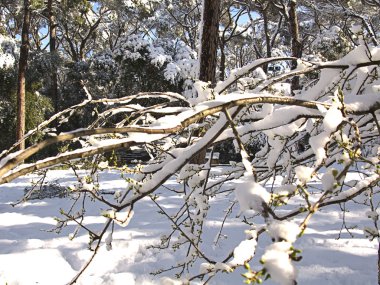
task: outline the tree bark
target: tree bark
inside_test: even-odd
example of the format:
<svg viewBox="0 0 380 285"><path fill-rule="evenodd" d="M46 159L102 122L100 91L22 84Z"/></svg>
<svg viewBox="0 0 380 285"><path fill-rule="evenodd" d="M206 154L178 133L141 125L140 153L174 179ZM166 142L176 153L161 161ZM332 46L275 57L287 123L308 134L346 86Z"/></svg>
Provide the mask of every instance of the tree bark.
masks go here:
<svg viewBox="0 0 380 285"><path fill-rule="evenodd" d="M219 79L220 81L224 81L225 80L226 58L225 52L224 50L225 46L225 42L221 40L220 41L220 66L219 70L220 74L219 75Z"/></svg>
<svg viewBox="0 0 380 285"><path fill-rule="evenodd" d="M378 285L380 285L380 240L378 243Z"/></svg>
<svg viewBox="0 0 380 285"><path fill-rule="evenodd" d="M47 6L48 10L49 28L49 34L50 38L49 45L52 61L53 59L52 66L51 83L49 92L51 97L54 102L54 106L55 112L56 114L59 110L58 86L57 80L58 82L57 73L57 69L54 62L54 57L56 53L56 43L57 39L56 34L57 26L54 13L53 10L52 3L53 5L53 0L48 0Z"/></svg>
<svg viewBox="0 0 380 285"><path fill-rule="evenodd" d="M204 0L203 15L203 24L202 33L200 61L199 80L206 82L212 82L210 83L215 86L216 80L217 52L219 32L220 2L220 0Z"/></svg>
<svg viewBox="0 0 380 285"><path fill-rule="evenodd" d="M300 38L299 29L298 18L296 8L297 4L296 0L290 0L288 14L289 12L289 31L291 35L292 40L291 42L292 56L297 58L301 58L302 54L302 44ZM292 80L292 90L296 90L300 89L300 81L298 76L294 76ZM294 60L292 63L291 69L295 69L297 66L297 62Z"/></svg>
<svg viewBox="0 0 380 285"><path fill-rule="evenodd" d="M264 28L265 39L266 45L266 57L269 58L271 57L272 46L271 45L271 40L269 30L268 12L268 5L267 7L262 9L261 13L262 13ZM263 67L264 72L266 73L268 70L268 66L266 63Z"/></svg>
<svg viewBox="0 0 380 285"><path fill-rule="evenodd" d="M220 7L221 0L204 0L203 3L202 35L201 40L199 71L199 80L206 82L211 82L211 87L215 87L216 82L217 52L219 36L219 29ZM205 160L206 154L206 148L200 152L192 159L191 163L199 164L203 164ZM200 130L195 134L200 137L201 130Z"/></svg>
<svg viewBox="0 0 380 285"><path fill-rule="evenodd" d="M22 30L20 54L18 74L17 104L17 118L16 137L17 141L21 141L25 133L25 78L26 71L27 67L29 50L29 38L30 18L31 14L30 7L30 0L24 0L24 13ZM19 145L19 149L21 150L25 148L25 143L23 140Z"/></svg>

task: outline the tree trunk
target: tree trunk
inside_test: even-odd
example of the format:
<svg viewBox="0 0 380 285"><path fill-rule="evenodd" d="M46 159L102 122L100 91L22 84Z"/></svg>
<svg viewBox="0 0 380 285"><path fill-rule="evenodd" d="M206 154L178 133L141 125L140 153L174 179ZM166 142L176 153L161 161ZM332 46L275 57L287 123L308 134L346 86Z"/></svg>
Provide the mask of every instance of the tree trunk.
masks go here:
<svg viewBox="0 0 380 285"><path fill-rule="evenodd" d="M25 133L25 75L27 67L28 60L29 46L29 38L30 16L30 4L29 0L24 0L24 13L22 30L20 54L18 74L18 79L17 102L17 118L16 137L17 141L21 141ZM19 148L21 150L25 148L25 143L24 141L20 143Z"/></svg>
<svg viewBox="0 0 380 285"><path fill-rule="evenodd" d="M380 285L380 240L378 243L378 285Z"/></svg>
<svg viewBox="0 0 380 285"><path fill-rule="evenodd" d="M210 83L215 86L216 80L217 52L219 32L219 17L220 0L204 0L203 15L203 22L201 46L199 78L201 81L208 82L212 82Z"/></svg>
<svg viewBox="0 0 380 285"><path fill-rule="evenodd" d="M297 58L301 58L302 54L302 46L300 38L298 20L296 8L297 5L296 0L290 0L288 14L289 12L289 31L291 35L292 40L291 45L292 52L292 56ZM298 75L292 78L292 90L296 90L300 89L300 84ZM294 69L297 67L297 63L294 59L294 61L292 61L292 67L290 68Z"/></svg>
<svg viewBox="0 0 380 285"><path fill-rule="evenodd" d="M225 72L226 58L224 50L225 44L221 39L220 44L220 66L219 70L220 74L219 75L219 79L220 81L224 81L225 79Z"/></svg>
<svg viewBox="0 0 380 285"><path fill-rule="evenodd" d="M268 5L267 8L263 9L262 12L263 19L264 23L264 29L266 45L266 57L269 58L271 57L271 49L272 51L270 35L269 30L269 24L267 12ZM268 66L266 63L263 67L264 72L266 73L268 70Z"/></svg>
<svg viewBox="0 0 380 285"><path fill-rule="evenodd" d="M215 86L216 80L217 53L219 34L219 30L220 4L221 0L203 0L203 17L201 43L200 53L199 58L200 58L199 69L199 80L211 83L211 87ZM205 160L206 154L206 148L193 157L192 163L199 164L203 164ZM200 131L196 135L200 136Z"/></svg>
<svg viewBox="0 0 380 285"><path fill-rule="evenodd" d="M48 10L49 28L49 32L50 40L49 45L52 61L53 59L52 67L51 80L50 91L49 89L50 97L54 102L55 113L59 112L58 84L57 81L58 81L57 74L57 69L54 62L54 57L56 53L56 42L57 40L56 35L57 25L55 20L55 16L53 10L53 0L48 0L47 6Z"/></svg>

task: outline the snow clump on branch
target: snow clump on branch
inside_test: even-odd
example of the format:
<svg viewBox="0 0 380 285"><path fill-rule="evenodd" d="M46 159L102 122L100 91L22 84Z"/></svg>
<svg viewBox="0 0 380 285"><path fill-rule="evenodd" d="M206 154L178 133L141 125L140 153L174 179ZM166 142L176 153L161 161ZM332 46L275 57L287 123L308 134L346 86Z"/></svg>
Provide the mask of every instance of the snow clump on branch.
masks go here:
<svg viewBox="0 0 380 285"><path fill-rule="evenodd" d="M9 37L4 36L0 32L0 69L8 69L14 66L16 59L17 49L15 40Z"/></svg>
<svg viewBox="0 0 380 285"><path fill-rule="evenodd" d="M252 210L259 213L263 213L266 209L267 205L271 198L270 192L269 194L266 189L258 183L254 181L253 175L246 175L240 179L236 181L237 185L235 191L236 198L239 203L240 207L240 211L241 213L248 210Z"/></svg>
<svg viewBox="0 0 380 285"><path fill-rule="evenodd" d="M299 226L296 223L288 221L273 221L269 224L268 229L269 235L276 241L286 241L291 243L295 242L298 234L299 234L300 230Z"/></svg>
<svg viewBox="0 0 380 285"><path fill-rule="evenodd" d="M295 282L297 273L295 268L289 256L291 252L291 243L283 241L281 242L276 242L272 244L267 247L264 254L261 259L261 261L264 265L264 267L270 275L272 279L280 284L285 285L292 285L296 284Z"/></svg>

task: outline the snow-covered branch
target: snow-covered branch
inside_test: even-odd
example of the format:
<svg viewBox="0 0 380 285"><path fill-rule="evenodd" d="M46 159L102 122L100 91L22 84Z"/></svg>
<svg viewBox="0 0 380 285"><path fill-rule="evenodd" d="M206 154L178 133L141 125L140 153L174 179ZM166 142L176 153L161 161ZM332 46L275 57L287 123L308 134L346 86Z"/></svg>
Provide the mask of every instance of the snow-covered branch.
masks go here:
<svg viewBox="0 0 380 285"><path fill-rule="evenodd" d="M173 226L172 232L162 240L160 248L188 246L185 261L172 269L182 268L181 273L198 258L204 262L195 278L211 276L221 271L232 271L243 265L248 271L244 276L248 281L257 282L269 274L275 281L285 280L283 284L293 284L297 278L294 262L301 259L293 245L304 232L313 216L320 208L335 204L348 203L361 195L369 188L378 188L379 176L379 115L380 106L379 85L380 49L362 45L342 59L323 63L298 60L298 68L266 79L261 79L250 89L239 91L233 85L244 77L257 74L251 72L267 64L295 59L291 57L260 59L236 71L212 90L199 83L199 97L194 100L186 100L180 94L147 92L117 99L91 99L57 114L32 132L43 131L47 137L21 152L4 151L0 166L0 185L25 174L85 158L97 157L90 164L92 168L91 176L78 178L78 187L72 188L71 193L87 194L107 207L106 217L124 227L132 217L132 208L147 195ZM235 247L229 249L228 258L223 260L209 256L203 250L203 235L211 198L230 194L234 199L228 208L214 243L219 243L225 222L231 215L236 214L247 224L247 237ZM151 159L141 164L125 164L115 168L128 174L128 187L113 197L104 196L93 181L97 170L113 167L104 161L110 160L109 152L116 150L132 151L136 147L147 149ZM97 106L101 110L94 113L89 127L68 132L60 132L51 128L53 121L59 120L63 125L78 110L84 107ZM179 186L174 192L183 200L182 207L172 215L161 204L157 190L175 175ZM229 148L241 153L241 159L215 174L214 149L227 142ZM255 249L261 235L268 234L275 242L267 247L261 259L263 264L256 272L247 265L255 255ZM35 161L30 159L50 147L64 144L71 146L54 155L48 155ZM287 80L302 75L306 83L303 89L290 93ZM355 167L363 164L364 179L347 182L353 172L362 175ZM201 163L195 164L193 158L209 148L210 154ZM79 223L87 231L81 216L66 214L66 219ZM101 235L96 237L96 251L110 225L110 220ZM161 98L159 103L139 104L140 100ZM304 221L298 224L289 219L302 215ZM128 212L125 225L119 216ZM237 203L240 207L239 214L233 211ZM106 240L108 248L111 242Z"/></svg>

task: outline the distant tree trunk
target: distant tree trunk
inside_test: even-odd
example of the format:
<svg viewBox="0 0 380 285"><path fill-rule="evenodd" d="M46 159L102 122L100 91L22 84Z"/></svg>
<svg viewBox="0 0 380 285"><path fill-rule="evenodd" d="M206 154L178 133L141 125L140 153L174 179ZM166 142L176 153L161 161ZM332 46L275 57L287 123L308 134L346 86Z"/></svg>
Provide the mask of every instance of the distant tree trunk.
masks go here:
<svg viewBox="0 0 380 285"><path fill-rule="evenodd" d="M267 7L262 9L263 22L264 26L264 30L266 46L266 56L267 58L271 57L272 46L271 45L271 41L269 29L268 11L267 8L268 10L269 4ZM266 63L263 67L264 72L266 73L268 70L268 66Z"/></svg>
<svg viewBox="0 0 380 285"><path fill-rule="evenodd" d="M215 86L216 80L217 54L218 43L219 33L219 28L220 6L221 0L203 0L203 16L201 45L199 59L200 57L199 70L199 80L206 82L211 82L211 87ZM200 164L204 163L206 154L206 148L193 158L192 163Z"/></svg>
<svg viewBox="0 0 380 285"><path fill-rule="evenodd" d="M203 15L203 24L201 46L200 63L200 67L199 80L206 82L211 82L212 85L215 85L216 81L217 51L218 45L219 30L220 4L221 0L204 0Z"/></svg>
<svg viewBox="0 0 380 285"><path fill-rule="evenodd" d="M24 13L22 30L21 43L19 64L18 75L17 103L17 117L16 138L18 141L22 140L25 133L25 75L27 67L28 60L29 46L29 38L30 16L30 0L24 0ZM25 148L25 142L21 142L19 146L20 150Z"/></svg>
<svg viewBox="0 0 380 285"><path fill-rule="evenodd" d="M225 42L222 40L220 40L220 66L219 70L220 74L219 75L219 79L220 81L224 81L225 79L226 60L226 57L224 49L225 49Z"/></svg>
<svg viewBox="0 0 380 285"><path fill-rule="evenodd" d="M380 240L378 243L378 285L380 285Z"/></svg>
<svg viewBox="0 0 380 285"><path fill-rule="evenodd" d="M48 0L47 6L48 10L49 28L50 41L49 44L50 52L52 56L52 60L53 59L56 52L56 33L57 25L55 20L55 16L53 10L53 0ZM54 63L53 61L53 63L51 76L51 80L50 91L49 91L51 99L54 101L55 113L57 113L59 109L58 87L57 80L58 82L57 75L57 69Z"/></svg>
<svg viewBox="0 0 380 285"><path fill-rule="evenodd" d="M271 41L269 29L269 23L268 19L267 10L263 10L263 17L264 25L264 29L266 44L266 56L267 58L271 57L272 46L271 45Z"/></svg>
<svg viewBox="0 0 380 285"><path fill-rule="evenodd" d="M288 14L289 12L289 31L291 35L292 40L291 45L292 52L292 56L297 58L301 58L302 54L302 44L300 39L299 28L297 13L296 8L297 4L296 0L290 0ZM300 81L298 76L294 76L292 80L292 90L296 90L300 89ZM292 69L294 69L298 66L296 61L292 61Z"/></svg>

